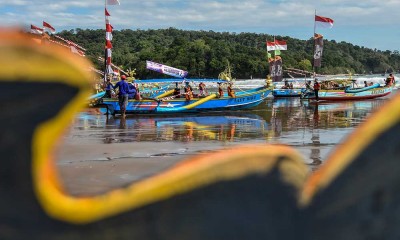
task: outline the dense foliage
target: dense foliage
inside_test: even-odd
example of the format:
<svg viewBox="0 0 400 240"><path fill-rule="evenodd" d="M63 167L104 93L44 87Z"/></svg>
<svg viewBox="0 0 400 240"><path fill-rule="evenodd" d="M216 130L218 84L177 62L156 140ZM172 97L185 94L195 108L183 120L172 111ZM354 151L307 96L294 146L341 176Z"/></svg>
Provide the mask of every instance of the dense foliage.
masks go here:
<svg viewBox="0 0 400 240"><path fill-rule="evenodd" d="M268 73L267 51L265 44L266 39L272 40L271 36L265 34L247 33L236 33L205 31L187 31L171 28L156 30L122 30L113 32L113 63L125 69L136 69L138 78L162 77L157 73L146 70L145 61L150 60L189 71L189 77L217 77L220 72L224 70L228 63L232 66L234 78L264 78ZM325 41L322 68L317 69L317 73L326 74L357 73L379 73L396 71L400 69L400 55L398 51L386 51L374 50L344 42ZM87 48L87 55L100 70L103 65L96 59L104 54L105 30L87 30L77 29L59 33L60 36L73 41ZM307 41L278 36L277 39L286 39L288 46L288 51L282 51L282 56L284 63L284 67L311 70L311 63L313 47L312 39Z"/></svg>

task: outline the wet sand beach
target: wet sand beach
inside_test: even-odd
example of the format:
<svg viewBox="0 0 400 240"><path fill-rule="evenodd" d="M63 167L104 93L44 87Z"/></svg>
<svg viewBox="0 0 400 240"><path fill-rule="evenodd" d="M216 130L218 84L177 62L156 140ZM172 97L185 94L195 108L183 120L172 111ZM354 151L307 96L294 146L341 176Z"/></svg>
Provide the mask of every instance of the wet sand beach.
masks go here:
<svg viewBox="0 0 400 240"><path fill-rule="evenodd" d="M125 119L101 114L94 109L84 110L76 117L62 139L56 154L57 164L61 177L68 192L77 196L99 194L116 188L125 186L133 182L155 174L168 168L196 154L207 154L208 152L243 144L285 144L293 147L302 154L305 162L312 172L322 164L333 149L374 111L381 107L390 98L398 92L396 91L387 97L379 99L363 101L353 101L315 104L295 98L287 98L277 99L269 98L255 109L227 113L223 112L217 113L155 116L137 115L128 115Z"/></svg>

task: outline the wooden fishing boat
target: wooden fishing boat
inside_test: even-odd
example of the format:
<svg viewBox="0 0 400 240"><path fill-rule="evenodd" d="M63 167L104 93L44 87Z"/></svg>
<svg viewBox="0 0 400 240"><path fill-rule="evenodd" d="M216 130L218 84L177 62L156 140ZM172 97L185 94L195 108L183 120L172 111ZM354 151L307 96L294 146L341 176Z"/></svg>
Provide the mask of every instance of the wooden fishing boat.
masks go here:
<svg viewBox="0 0 400 240"><path fill-rule="evenodd" d="M274 88L272 92L272 94L275 98L288 97L300 97L305 90L306 90L305 85L305 80L291 80L285 79L284 81L280 82L275 82L274 84Z"/></svg>
<svg viewBox="0 0 400 240"><path fill-rule="evenodd" d="M383 87L375 85L374 86L366 87L367 88L349 89L351 88L332 90L320 90L318 95L320 100L325 101L332 101L353 100L359 100L372 99L386 96L390 94L393 90L393 86L385 86ZM315 93L311 91L305 91L302 96L303 99L315 99Z"/></svg>
<svg viewBox="0 0 400 240"><path fill-rule="evenodd" d="M172 94L171 90L155 98L138 100L133 99L129 100L126 109L126 114L155 114L176 113L199 112L224 111L229 110L237 110L249 108L259 105L268 95L271 91L271 89L266 86L235 92L235 97L231 97L225 92L223 96L220 97L218 93L212 93L206 96L194 95L194 98L190 100L186 100L184 96L180 98L166 94ZM110 98L101 98L96 105L98 107L106 108L108 114L120 114L120 109L118 99ZM219 79L185 79L186 82L195 83L203 82L204 83L219 83L217 84L229 83L228 81ZM143 82L150 83L160 82L167 83L182 83L183 79L155 79L151 80L142 80Z"/></svg>
<svg viewBox="0 0 400 240"><path fill-rule="evenodd" d="M305 88L294 88L292 89L273 89L272 93L274 97L299 97L301 96L303 91L305 91Z"/></svg>

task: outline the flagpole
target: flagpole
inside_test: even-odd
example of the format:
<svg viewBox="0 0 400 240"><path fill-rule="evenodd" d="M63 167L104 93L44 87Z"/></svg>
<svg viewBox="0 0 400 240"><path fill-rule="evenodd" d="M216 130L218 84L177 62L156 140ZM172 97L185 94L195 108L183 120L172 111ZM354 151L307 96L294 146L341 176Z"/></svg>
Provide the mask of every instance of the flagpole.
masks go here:
<svg viewBox="0 0 400 240"><path fill-rule="evenodd" d="M108 48L104 47L104 52L105 50L104 54L105 58L104 59L104 82L106 82L107 78L107 62L108 54L107 49ZM104 10L105 21L105 25L107 21L107 17ZM105 0L105 11L107 8L107 0ZM106 33L107 35L107 32Z"/></svg>
<svg viewBox="0 0 400 240"><path fill-rule="evenodd" d="M313 51L312 66L313 64L313 78L315 79L316 74L315 70L316 72L316 69L314 65L314 61L315 47L315 42L316 26L316 20L315 22L316 14L316 10L315 8L314 21L314 33L312 37Z"/></svg>

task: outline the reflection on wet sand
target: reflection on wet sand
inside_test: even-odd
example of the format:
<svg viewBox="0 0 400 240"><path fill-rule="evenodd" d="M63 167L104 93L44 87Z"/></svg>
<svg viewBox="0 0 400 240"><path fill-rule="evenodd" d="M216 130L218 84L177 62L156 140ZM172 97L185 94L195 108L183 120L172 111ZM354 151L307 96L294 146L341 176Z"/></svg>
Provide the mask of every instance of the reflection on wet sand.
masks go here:
<svg viewBox="0 0 400 240"><path fill-rule="evenodd" d="M266 103L268 108L271 108L271 130L274 136L268 140L271 142L277 142L287 144L297 148L305 157L312 170L316 169L323 161L334 146L340 143L343 138L362 122L366 119L369 114L382 106L387 100L381 99L362 101L330 102L320 103L316 103L302 100L298 98L284 98L272 100Z"/></svg>

